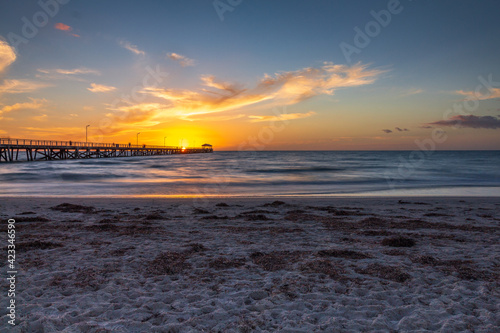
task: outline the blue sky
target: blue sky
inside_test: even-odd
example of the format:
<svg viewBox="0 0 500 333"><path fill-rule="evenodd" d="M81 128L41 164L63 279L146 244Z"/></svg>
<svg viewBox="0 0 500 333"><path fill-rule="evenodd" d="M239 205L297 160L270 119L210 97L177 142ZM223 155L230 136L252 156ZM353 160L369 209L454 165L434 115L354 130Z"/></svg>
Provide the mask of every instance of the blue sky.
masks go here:
<svg viewBox="0 0 500 333"><path fill-rule="evenodd" d="M61 1L58 12L28 42L17 45L14 62L5 52L6 66L0 69L0 85L15 79L45 85L22 93L6 91L0 95L0 136L70 136L77 129L91 122L95 140L127 141L137 131L144 131L146 143L157 142L167 131L176 145L182 135L191 137L191 142L209 140L228 149L235 149L246 137L255 136L271 121L286 121L286 129L274 134L273 142L266 143L266 149L412 149L416 140L429 137L434 122L442 121L445 110L462 101L480 84L479 77L500 81L500 44L497 37L500 30L498 15L500 5L494 1L248 1L194 1ZM441 145L440 149L500 149L500 143L496 117L500 114L499 97L493 94L474 97L480 102L473 112L450 115L450 122L438 125L449 134L449 139ZM22 36L23 16L33 23L33 16L42 10L38 2L6 0L0 4L0 41L14 50L12 33ZM340 44L355 46L356 27L366 33L366 25L375 22L372 12L386 12L389 8L395 9L386 27L380 25L367 44L346 60ZM154 90L142 85L147 69L158 67L168 75ZM109 105L138 86L141 98L120 108ZM259 85L266 77L273 78L272 90L263 92ZM274 116L270 109L285 106L289 115ZM333 76L350 76L350 82L331 81ZM224 97L224 104L212 98L216 94ZM114 124L102 129L103 119ZM218 12L213 3L228 10ZM326 64L345 66L334 70ZM346 69L363 68L354 74ZM101 88L91 90L91 83ZM400 132L395 127L409 129ZM320 70L313 73L306 68Z"/></svg>

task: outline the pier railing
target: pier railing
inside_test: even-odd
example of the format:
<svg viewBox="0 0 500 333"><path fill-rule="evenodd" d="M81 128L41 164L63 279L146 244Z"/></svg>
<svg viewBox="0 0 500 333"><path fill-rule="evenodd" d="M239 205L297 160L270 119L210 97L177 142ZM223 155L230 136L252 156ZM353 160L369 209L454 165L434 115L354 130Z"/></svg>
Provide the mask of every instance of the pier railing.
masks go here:
<svg viewBox="0 0 500 333"><path fill-rule="evenodd" d="M0 138L0 162L14 162L19 160L19 152L22 152L21 157L25 156L27 161L52 160L119 157L142 156L166 155L177 154L208 153L214 152L212 146L198 147L182 147L150 145L139 145L112 143L80 142L52 140L42 140L7 138Z"/></svg>
<svg viewBox="0 0 500 333"><path fill-rule="evenodd" d="M0 145L19 146L60 147L71 147L94 148L98 147L113 148L121 148L162 149L181 149L182 147L178 146L172 146L142 145L129 144L107 143L85 142L64 141L44 140L23 139L9 138L0 138ZM201 147L184 147L182 148L189 149L204 149Z"/></svg>

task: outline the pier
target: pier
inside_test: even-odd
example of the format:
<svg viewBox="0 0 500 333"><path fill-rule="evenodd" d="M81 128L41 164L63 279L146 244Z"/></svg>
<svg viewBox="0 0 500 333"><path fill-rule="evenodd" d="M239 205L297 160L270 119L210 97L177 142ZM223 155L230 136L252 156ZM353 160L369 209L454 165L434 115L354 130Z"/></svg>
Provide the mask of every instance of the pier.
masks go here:
<svg viewBox="0 0 500 333"><path fill-rule="evenodd" d="M179 154L208 153L212 153L213 149L211 145L206 144L201 147L184 147L139 145L107 143L83 142L62 141L50 140L38 140L22 139L0 138L0 162L33 161L44 161L74 159L105 158L117 157L148 156Z"/></svg>

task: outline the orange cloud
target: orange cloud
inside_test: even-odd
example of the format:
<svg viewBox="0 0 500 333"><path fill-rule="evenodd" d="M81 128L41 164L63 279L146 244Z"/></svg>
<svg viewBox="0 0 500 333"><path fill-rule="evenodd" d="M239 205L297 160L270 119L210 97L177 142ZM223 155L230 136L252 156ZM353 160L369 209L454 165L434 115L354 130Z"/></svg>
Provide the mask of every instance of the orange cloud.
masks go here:
<svg viewBox="0 0 500 333"><path fill-rule="evenodd" d="M158 124L161 122L156 119L162 111L166 111L163 104L156 103L145 103L141 104L120 107L115 109L109 108L114 111L105 115L110 121L108 126L102 127L100 129L104 135L113 135L122 133L142 127L150 127Z"/></svg>
<svg viewBox="0 0 500 333"><path fill-rule="evenodd" d="M69 26L65 24L61 23L56 23L54 26L55 29L65 31L72 31L72 27Z"/></svg>
<svg viewBox="0 0 500 333"><path fill-rule="evenodd" d="M309 98L323 94L332 95L336 89L340 88L360 86L373 83L378 75L384 72L377 70L370 70L364 65L358 64L350 67L343 65L335 65L331 63L325 63L321 68L307 68L296 71L278 73L273 76L266 75L254 88L246 89L240 85L221 81L212 76L201 76L202 84L210 89L203 88L199 91L154 88L146 87L142 92L165 100L169 103L168 107L170 115L175 115L182 119L190 116L232 110L252 105L265 101L273 101L280 104L294 104Z"/></svg>
<svg viewBox="0 0 500 333"><path fill-rule="evenodd" d="M47 102L47 100L43 99L36 99L30 98L31 102L19 103L18 103L11 105L4 106L4 107L0 109L0 118L1 120L3 114L18 110L29 109L39 109L43 107L44 107Z"/></svg>
<svg viewBox="0 0 500 333"><path fill-rule="evenodd" d="M42 115L32 117L33 120L38 121L46 121L48 118L47 114L40 114Z"/></svg>
<svg viewBox="0 0 500 333"><path fill-rule="evenodd" d="M13 79L11 80L4 80L2 84L0 84L0 95L4 93L22 93L31 92L43 88L48 87L51 85L44 83L27 80L19 80Z"/></svg>
<svg viewBox="0 0 500 333"><path fill-rule="evenodd" d="M465 91L461 90L454 92L457 94L465 96L467 99L476 100L485 100L489 99L500 98L500 88L492 88L487 92L489 93L485 94L479 92L469 91Z"/></svg>
<svg viewBox="0 0 500 333"><path fill-rule="evenodd" d="M252 118L252 122L274 121L278 121L291 120L305 118L312 116L316 114L316 112L310 111L311 112L304 113L300 113L282 114L275 116L262 116L252 115L247 117Z"/></svg>
<svg viewBox="0 0 500 333"><path fill-rule="evenodd" d="M16 55L13 47L12 47L7 43L4 41L0 40L0 73L2 72L16 60Z"/></svg>
<svg viewBox="0 0 500 333"><path fill-rule="evenodd" d="M191 66L195 66L196 62L196 61L185 56L175 53L168 53L167 56L169 58L172 60L179 62L179 64L183 67Z"/></svg>
<svg viewBox="0 0 500 333"><path fill-rule="evenodd" d="M116 87L103 85L98 84L94 83L91 83L91 87L86 89L92 92L98 93L99 92L110 92L116 90Z"/></svg>
<svg viewBox="0 0 500 333"><path fill-rule="evenodd" d="M142 103L111 108L115 112L107 115L113 123L116 129L132 124L136 126L152 126L173 118L191 121L205 119L203 115L251 107L262 102L283 105L297 103L309 98L323 94L332 95L336 89L341 88L360 86L372 83L383 72L379 70L369 70L365 65L357 64L353 66L335 65L331 63L325 63L319 68L307 68L296 71L279 73L272 76L266 75L252 88L246 88L240 84L221 81L212 76L202 76L201 81L204 88L193 90L166 89L154 87L145 87L141 93L163 100L163 103ZM250 116L252 122L297 119L308 117L316 114L312 111L307 113L299 113L270 116ZM237 118L233 116L219 118L219 120Z"/></svg>

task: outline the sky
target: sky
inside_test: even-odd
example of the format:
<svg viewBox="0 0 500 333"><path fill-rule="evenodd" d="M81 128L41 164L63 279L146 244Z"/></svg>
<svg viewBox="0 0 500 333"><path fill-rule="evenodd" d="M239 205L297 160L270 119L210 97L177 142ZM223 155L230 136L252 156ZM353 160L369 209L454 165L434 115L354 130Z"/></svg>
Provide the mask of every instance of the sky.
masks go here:
<svg viewBox="0 0 500 333"><path fill-rule="evenodd" d="M405 0L374 1L222 0L142 1L4 0L0 3L0 137L84 141L88 124L88 142L133 143L175 146L198 146L207 142L220 150L333 150L500 149L500 26L498 1L444 1Z"/></svg>

